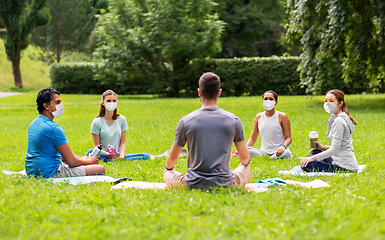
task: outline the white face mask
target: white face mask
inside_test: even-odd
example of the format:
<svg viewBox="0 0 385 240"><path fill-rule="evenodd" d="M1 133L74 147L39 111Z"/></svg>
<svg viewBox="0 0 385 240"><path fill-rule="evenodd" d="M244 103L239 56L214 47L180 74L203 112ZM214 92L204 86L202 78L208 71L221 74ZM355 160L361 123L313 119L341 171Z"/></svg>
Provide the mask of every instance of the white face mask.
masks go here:
<svg viewBox="0 0 385 240"><path fill-rule="evenodd" d="M117 107L117 102L111 102L109 103L105 103L105 107L110 111L114 111Z"/></svg>
<svg viewBox="0 0 385 240"><path fill-rule="evenodd" d="M268 111L272 110L274 108L276 101L263 100L263 107Z"/></svg>
<svg viewBox="0 0 385 240"><path fill-rule="evenodd" d="M327 113L332 114L334 114L338 110L336 106L337 106L337 103L327 102L325 102L324 105L324 109Z"/></svg>
<svg viewBox="0 0 385 240"><path fill-rule="evenodd" d="M58 104L60 105L56 105L56 111L52 112L52 113L54 117L54 118L58 118L61 117L64 112L64 105L62 104Z"/></svg>

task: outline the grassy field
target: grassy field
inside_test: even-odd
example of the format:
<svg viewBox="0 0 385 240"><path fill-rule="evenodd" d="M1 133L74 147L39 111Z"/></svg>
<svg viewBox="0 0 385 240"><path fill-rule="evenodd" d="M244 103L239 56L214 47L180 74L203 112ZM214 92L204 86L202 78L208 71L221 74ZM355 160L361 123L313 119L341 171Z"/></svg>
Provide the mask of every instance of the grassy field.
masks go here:
<svg viewBox="0 0 385 240"><path fill-rule="evenodd" d="M345 97L351 113L358 123L353 136L356 156L360 164L367 164L364 172L347 177L335 176L322 176L318 178L328 182L332 187L321 189L308 189L289 186L272 188L266 193L254 193L238 188L207 191L193 190L138 190L134 189L110 190L111 185L103 183L75 186L67 184L54 184L42 179L33 179L0 173L0 239L181 239L385 239L385 166L383 154L385 123L385 95L352 95ZM119 96L118 111L127 117L129 128L127 133L128 153L145 152L151 154L160 154L171 146L177 123L180 117L200 107L200 99L156 99L146 96ZM298 157L309 155L308 134L313 128L320 133L320 142L326 144L326 125L329 115L324 112L322 105L323 97L289 96L280 96L277 110L285 112L291 121L293 142L290 147L295 160L271 160L267 158L254 158L251 163L253 175L251 182L266 178L277 177L302 181L310 181L317 178L277 175L278 170L288 170L299 164ZM27 130L30 123L37 115L35 100L37 91L12 97L0 98L0 169L18 171L24 169L24 159L27 146ZM90 126L92 120L98 112L100 96L92 95L61 95L65 109L63 116L55 121L63 127L70 145L76 155L83 156L92 145ZM126 161L103 163L108 175L114 177L130 177L139 181L161 182L166 158L159 158L151 161ZM260 97L243 97L239 98L220 98L219 107L239 115L243 123L247 139L250 135L255 114L263 110ZM187 157L182 157L175 168L182 172L186 171ZM238 160L234 157L230 161L232 169L238 165Z"/></svg>

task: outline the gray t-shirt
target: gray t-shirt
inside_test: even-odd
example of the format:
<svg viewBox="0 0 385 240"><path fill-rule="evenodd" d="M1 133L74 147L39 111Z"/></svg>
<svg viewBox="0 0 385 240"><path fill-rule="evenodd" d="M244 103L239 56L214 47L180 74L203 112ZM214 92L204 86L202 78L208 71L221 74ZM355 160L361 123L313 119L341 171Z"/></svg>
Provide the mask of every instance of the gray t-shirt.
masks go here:
<svg viewBox="0 0 385 240"><path fill-rule="evenodd" d="M220 186L229 186L233 184L234 180L234 176L229 167L229 162L232 143L245 140L243 128L241 121L236 115L223 110L218 107L206 109L199 109L181 118L176 129L174 144L182 147L188 142L188 164L187 173L185 177L188 186L194 188L210 188Z"/></svg>

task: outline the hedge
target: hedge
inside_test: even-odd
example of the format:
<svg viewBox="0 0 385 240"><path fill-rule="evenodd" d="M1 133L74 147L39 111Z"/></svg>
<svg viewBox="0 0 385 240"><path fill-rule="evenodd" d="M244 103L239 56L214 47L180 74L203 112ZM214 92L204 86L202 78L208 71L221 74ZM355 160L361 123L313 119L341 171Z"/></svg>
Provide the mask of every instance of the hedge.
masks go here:
<svg viewBox="0 0 385 240"><path fill-rule="evenodd" d="M50 70L51 86L57 90L61 93L76 94L100 94L102 90L102 87L99 81L95 80L94 77L96 68L94 63L56 63L51 65Z"/></svg>
<svg viewBox="0 0 385 240"><path fill-rule="evenodd" d="M298 72L296 70L300 61L299 57L272 57L270 58L245 58L223 59L203 59L192 61L188 72L182 75L173 76L179 81L180 91L182 96L195 96L199 77L202 73L210 71L219 75L222 82L223 96L260 95L265 91L271 89L282 95L294 95L305 94L305 89L300 88L300 81ZM62 93L78 93L99 94L104 90L109 88L113 89L119 93L130 94L130 89L136 89L136 93L143 94L150 93L157 94L164 91L160 89L150 92L155 81L152 84L139 78L134 81L131 79L125 83L115 81L107 83L100 80L104 76L99 76L98 80L94 77L98 69L96 63L72 63L70 64L53 64L51 67L51 76L52 86ZM141 85L140 92L135 87L135 82ZM148 88L143 87L145 81Z"/></svg>
<svg viewBox="0 0 385 240"><path fill-rule="evenodd" d="M300 61L300 57L270 57L266 58L245 58L223 59L205 59L194 61L190 70L195 73L195 76L191 78L190 84L183 88L187 91L191 90L195 93L197 86L197 80L202 73L210 71L216 73L221 79L221 86L223 90L223 96L259 95L261 95L267 90L273 90L280 95L298 95L305 94L306 90L300 87L300 80L298 72L296 70Z"/></svg>

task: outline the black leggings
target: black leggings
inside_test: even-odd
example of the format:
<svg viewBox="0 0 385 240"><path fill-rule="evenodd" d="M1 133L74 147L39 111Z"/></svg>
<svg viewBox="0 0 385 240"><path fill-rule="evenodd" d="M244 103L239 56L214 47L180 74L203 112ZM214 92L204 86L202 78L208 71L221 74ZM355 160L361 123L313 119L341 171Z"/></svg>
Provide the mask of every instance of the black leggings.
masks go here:
<svg viewBox="0 0 385 240"><path fill-rule="evenodd" d="M315 161L308 163L306 167L302 167L303 170L307 172L353 172L351 171L340 167L336 165L332 164L333 159L330 157L325 159L324 159L321 161ZM318 150L314 149L311 151L309 156L313 156L322 152L322 150Z"/></svg>

